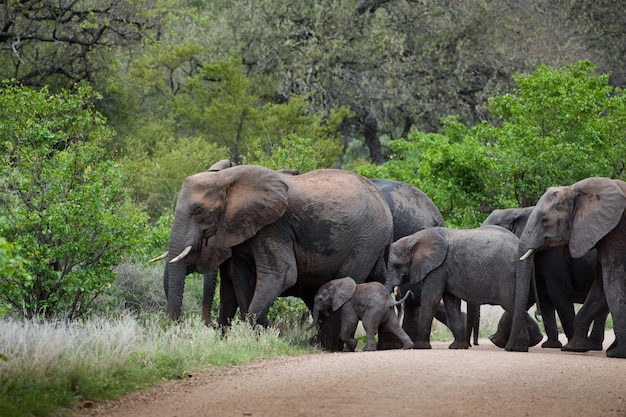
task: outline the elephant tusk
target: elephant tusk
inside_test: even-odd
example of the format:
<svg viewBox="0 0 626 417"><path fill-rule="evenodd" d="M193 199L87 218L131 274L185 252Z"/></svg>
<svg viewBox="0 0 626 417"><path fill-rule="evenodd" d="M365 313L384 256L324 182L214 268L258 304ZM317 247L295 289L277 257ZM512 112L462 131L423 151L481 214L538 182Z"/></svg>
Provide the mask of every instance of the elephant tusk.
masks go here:
<svg viewBox="0 0 626 417"><path fill-rule="evenodd" d="M175 263L181 260L187 256L191 250L192 248L192 246L187 246L181 253L170 261L170 263Z"/></svg>
<svg viewBox="0 0 626 417"><path fill-rule="evenodd" d="M532 249L529 249L520 259L520 261L523 261L530 257L534 252L536 250Z"/></svg>
<svg viewBox="0 0 626 417"><path fill-rule="evenodd" d="M165 253L159 256L149 260L148 262L150 263L155 262L160 260L165 259L168 254L167 250Z"/></svg>

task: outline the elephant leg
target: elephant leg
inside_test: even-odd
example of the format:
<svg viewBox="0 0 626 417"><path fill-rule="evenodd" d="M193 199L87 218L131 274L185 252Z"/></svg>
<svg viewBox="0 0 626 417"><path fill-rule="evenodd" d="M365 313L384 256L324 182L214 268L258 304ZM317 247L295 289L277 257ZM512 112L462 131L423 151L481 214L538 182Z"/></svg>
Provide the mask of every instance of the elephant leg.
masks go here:
<svg viewBox="0 0 626 417"><path fill-rule="evenodd" d="M251 319L264 326L270 325L266 315L270 307L279 296L288 289L296 284L298 271L292 242L276 240L256 235L254 246L256 273L256 283L248 313Z"/></svg>
<svg viewBox="0 0 626 417"><path fill-rule="evenodd" d="M411 303L405 301L404 310L404 314L402 322L402 328L415 344L418 336L419 310L420 307L418 303L411 302Z"/></svg>
<svg viewBox="0 0 626 417"><path fill-rule="evenodd" d="M249 312L249 307L254 294L255 284L256 286L255 268L248 260L238 254L234 253L230 261L230 276L238 307L239 307L242 320L246 319ZM222 272L223 268L220 268L220 272Z"/></svg>
<svg viewBox="0 0 626 417"><path fill-rule="evenodd" d="M366 334L366 344L363 350L366 351L375 351L377 343L376 340L376 335L379 331L380 317L380 313L378 312L374 313L372 310L368 310L364 315L361 320L364 329Z"/></svg>
<svg viewBox="0 0 626 417"><path fill-rule="evenodd" d="M219 310L218 325L224 327L229 326L233 318L235 317L238 306L237 296L233 284L228 267L223 264L220 267L220 303Z"/></svg>
<svg viewBox="0 0 626 417"><path fill-rule="evenodd" d="M379 350L383 350L398 349L402 348L402 343L395 334L384 327L381 324L378 328L378 337L376 349Z"/></svg>
<svg viewBox="0 0 626 417"><path fill-rule="evenodd" d="M332 352L337 352L343 350L344 346L344 343L341 339L341 330L342 322L340 313L336 311L330 313L323 321L319 328L317 336L312 340L313 344L318 344L325 349Z"/></svg>
<svg viewBox="0 0 626 417"><path fill-rule="evenodd" d="M450 331L452 331L445 305L441 302L437 306L434 317L440 322L450 329Z"/></svg>
<svg viewBox="0 0 626 417"><path fill-rule="evenodd" d="M615 342L608 348L606 353L607 357L622 358L626 358L626 340L623 338L626 337L626 281L622 275L612 271L605 272L603 269L603 283L605 290L605 294L609 310L613 319L613 328L615 335ZM619 271L622 272L624 267L623 265L619 265ZM607 265L606 260L602 265Z"/></svg>
<svg viewBox="0 0 626 417"><path fill-rule="evenodd" d="M217 269L210 270L210 272L203 274L203 292L201 313L201 317L206 326L211 327L213 324L211 318L211 311L216 289L217 275Z"/></svg>
<svg viewBox="0 0 626 417"><path fill-rule="evenodd" d="M443 289L441 285L437 285L437 283L426 280L423 287L419 312L417 335L417 339L414 346L417 349L431 349L430 338L433 316L441 300L443 293ZM430 281L436 281L435 279Z"/></svg>
<svg viewBox="0 0 626 417"><path fill-rule="evenodd" d="M509 338L512 321L512 316L506 311L504 311L498 323L496 332L488 337L491 342L498 347L503 348L505 347Z"/></svg>
<svg viewBox="0 0 626 417"><path fill-rule="evenodd" d="M388 333L395 335L397 339L401 342L401 349L409 349L413 347L414 343L408 335L402 328L396 315L394 311L390 308L388 312L383 312L384 318L379 328L381 327L385 329Z"/></svg>
<svg viewBox="0 0 626 417"><path fill-rule="evenodd" d="M563 351L584 352L591 350L595 350L599 347L602 351L602 346L595 345L589 340L588 336L589 328L595 317L599 317L606 316L608 310L608 306L604 291L604 287L601 276L601 272L597 272L596 277L582 306L576 315L574 321L574 335L569 339L567 344L562 349Z"/></svg>
<svg viewBox="0 0 626 417"><path fill-rule="evenodd" d="M454 338L455 339L453 343L449 345L449 349L469 349L469 344L466 338L466 324L461 313L460 307L461 305L461 299L449 293L444 293L443 296L444 303Z"/></svg>
<svg viewBox="0 0 626 417"><path fill-rule="evenodd" d="M345 345L343 349L344 352L354 352L357 345L357 341L354 337L359 319L357 314L353 308L345 306L341 308L341 324L340 339ZM373 326L369 322L366 328L366 323L363 323L366 332L367 342L366 346L364 350L376 350L376 345L375 338L377 326Z"/></svg>
<svg viewBox="0 0 626 417"><path fill-rule="evenodd" d="M605 335L605 331L606 321L608 314L608 305L594 320L592 329L590 334L588 338L592 346L591 350L595 350L600 351L603 349L603 343Z"/></svg>
<svg viewBox="0 0 626 417"><path fill-rule="evenodd" d="M466 340L471 347L472 333L473 335L473 345L478 346L479 333L480 313L480 304L467 303L466 328Z"/></svg>
<svg viewBox="0 0 626 417"><path fill-rule="evenodd" d="M528 347L532 347L540 343L543 338L543 334L542 334L538 324L527 312L525 315L526 332L528 336Z"/></svg>
<svg viewBox="0 0 626 417"><path fill-rule="evenodd" d="M562 327L565 334L568 339L572 337L574 332L574 323L575 315L574 304L565 294L557 293L556 295L550 294L552 306L553 304L559 316Z"/></svg>
<svg viewBox="0 0 626 417"><path fill-rule="evenodd" d="M506 310L502 315L498 325L497 332L493 335L489 336L490 341L500 348L505 348L510 334L512 322L512 314ZM523 326L520 335L520 340L526 340L529 347L536 345L543 339L543 335L540 330L538 324L526 312L523 317L525 325Z"/></svg>
<svg viewBox="0 0 626 417"><path fill-rule="evenodd" d="M546 333L547 339L541 346L543 348L556 348L560 349L562 345L558 338L558 329L555 309L549 297L544 297L540 299L540 305L541 317L543 321L544 329Z"/></svg>

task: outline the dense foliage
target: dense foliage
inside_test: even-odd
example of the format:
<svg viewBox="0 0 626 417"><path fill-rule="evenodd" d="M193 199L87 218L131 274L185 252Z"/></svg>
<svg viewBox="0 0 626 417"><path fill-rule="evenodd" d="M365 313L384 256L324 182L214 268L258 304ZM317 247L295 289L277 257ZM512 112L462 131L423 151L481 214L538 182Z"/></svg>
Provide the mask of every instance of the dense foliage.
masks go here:
<svg viewBox="0 0 626 417"><path fill-rule="evenodd" d="M390 143L394 152L392 160L379 166L363 166L360 171L369 176L380 176L414 183L425 191L441 209L449 225L460 227L475 227L495 208L533 206L546 188L553 185L567 185L592 175L625 179L624 164L626 157L626 93L622 89L610 87L608 74L596 74L593 64L582 61L557 70L541 64L533 74L523 74L515 77L516 85L514 92L492 97L489 102L495 123L484 122L468 127L453 118L446 119L442 131L437 133L414 132L407 141L399 140Z"/></svg>
<svg viewBox="0 0 626 417"><path fill-rule="evenodd" d="M51 95L46 88L36 90L9 85L0 93L0 178L0 193L5 219L0 224L0 235L11 244L3 252L13 254L12 268L3 268L2 280L4 285L0 286L0 299L28 317L41 315L75 317L86 312L94 298L109 287L115 277L111 270L137 241L137 237L146 227L146 216L132 202L123 171L104 151L106 142L113 136L104 119L93 109L91 88Z"/></svg>
<svg viewBox="0 0 626 417"><path fill-rule="evenodd" d="M365 0L294 2L290 0L195 0L29 1L11 0L0 5L5 19L0 31L0 83L2 90L2 204L3 272L2 277L8 284L4 303L30 316L60 310L72 316L112 281L111 270L127 247L146 259L163 251L178 189L186 176L201 171L221 159L303 171L329 166L415 183L435 200L450 226L475 226L494 208L532 204L548 185L569 183L588 175L622 176L624 115L622 87L626 85L624 3L579 0L495 2L489 0L412 2ZM129 201L141 202L153 226L147 228L144 216ZM138 245L133 236L144 228L144 242ZM20 89L18 85L36 87L43 90Z"/></svg>

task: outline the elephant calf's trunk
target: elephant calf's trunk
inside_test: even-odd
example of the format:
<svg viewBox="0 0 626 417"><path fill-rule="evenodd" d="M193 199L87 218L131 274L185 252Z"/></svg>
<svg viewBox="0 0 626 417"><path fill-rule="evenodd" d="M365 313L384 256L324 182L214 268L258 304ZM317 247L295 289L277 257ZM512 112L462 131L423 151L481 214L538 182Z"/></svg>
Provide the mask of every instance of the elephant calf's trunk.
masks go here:
<svg viewBox="0 0 626 417"><path fill-rule="evenodd" d="M395 306L402 303L403 302L410 296L413 296L413 292L410 290L408 290L404 296L404 297L397 301L393 302L392 306Z"/></svg>

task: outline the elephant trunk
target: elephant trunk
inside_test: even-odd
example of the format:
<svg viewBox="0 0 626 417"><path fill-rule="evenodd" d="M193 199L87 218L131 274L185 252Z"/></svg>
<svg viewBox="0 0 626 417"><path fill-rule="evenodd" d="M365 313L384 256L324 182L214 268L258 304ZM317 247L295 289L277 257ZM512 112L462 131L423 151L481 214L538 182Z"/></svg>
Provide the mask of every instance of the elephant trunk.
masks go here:
<svg viewBox="0 0 626 417"><path fill-rule="evenodd" d="M312 323L307 327L307 331L315 327L319 324L319 307L316 305L313 310L312 315Z"/></svg>
<svg viewBox="0 0 626 417"><path fill-rule="evenodd" d="M185 281L186 272L186 263L184 260L172 263L170 261L180 254L185 247L186 235L188 228L188 221L186 216L176 213L169 244L168 254L165 265L164 278L164 285L167 301L167 312L170 319L175 320L179 319L181 312Z"/></svg>
<svg viewBox="0 0 626 417"><path fill-rule="evenodd" d="M516 270L515 302L510 335L507 343L505 349L511 351L528 351L528 342L521 337L522 330L525 325L525 316L527 308L531 276L533 271L534 253L527 254L526 246L520 240L519 251L518 249L520 259L525 256L525 260L519 260Z"/></svg>

